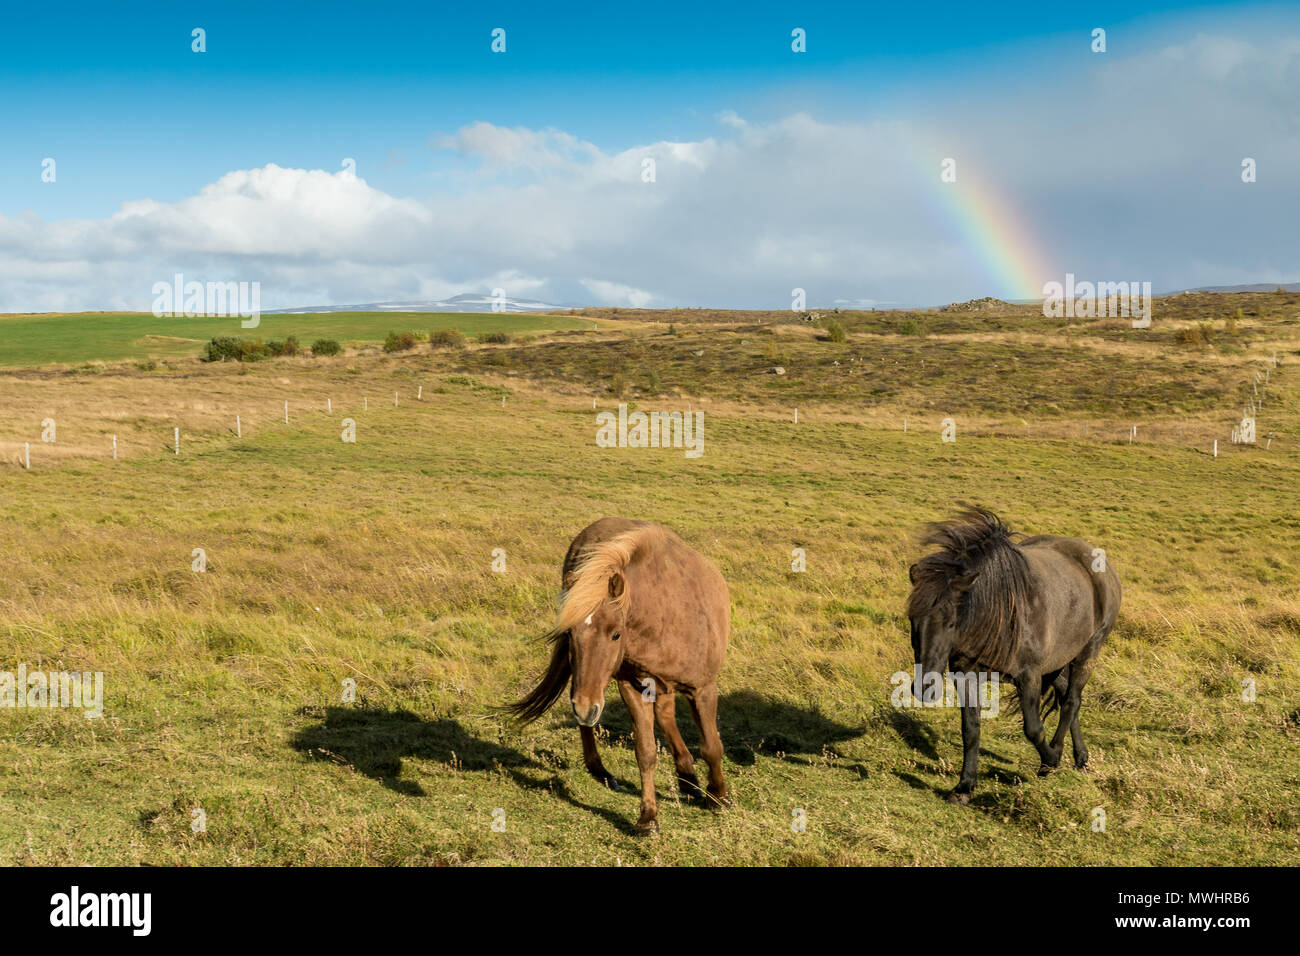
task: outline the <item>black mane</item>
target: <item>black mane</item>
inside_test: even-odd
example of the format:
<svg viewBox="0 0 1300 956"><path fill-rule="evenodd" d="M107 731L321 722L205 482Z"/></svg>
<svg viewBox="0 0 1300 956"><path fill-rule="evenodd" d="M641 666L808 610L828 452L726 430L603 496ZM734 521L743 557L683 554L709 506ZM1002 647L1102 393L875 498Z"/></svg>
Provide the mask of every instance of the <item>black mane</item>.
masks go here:
<svg viewBox="0 0 1300 956"><path fill-rule="evenodd" d="M908 615L914 620L930 615L950 601L956 601L956 651L983 666L1005 673L1010 672L1020 643L1021 627L1029 596L1029 573L1026 559L1013 540L1017 535L990 510L966 505L952 520L929 524L921 545L940 549L920 559L912 570L913 588L908 601Z"/></svg>

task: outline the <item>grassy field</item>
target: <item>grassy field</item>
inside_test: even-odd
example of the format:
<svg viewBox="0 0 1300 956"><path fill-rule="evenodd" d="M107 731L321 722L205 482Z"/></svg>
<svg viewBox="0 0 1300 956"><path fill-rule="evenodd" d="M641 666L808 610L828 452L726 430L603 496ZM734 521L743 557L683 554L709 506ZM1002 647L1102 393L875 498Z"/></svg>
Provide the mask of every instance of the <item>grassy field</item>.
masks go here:
<svg viewBox="0 0 1300 956"><path fill-rule="evenodd" d="M919 333L904 314L845 314L845 343L783 315L595 313L524 343L386 355L364 348L338 357L205 365L181 352L147 372L130 363L0 371L0 669L103 671L106 713L0 709L0 862L16 864L1297 864L1300 823L1300 444L1300 296L1161 299L1151 337L1106 322L1063 324L1011 308L1000 314L925 313ZM635 838L637 774L626 713L612 692L600 745L624 791L604 790L584 773L575 725L563 706L522 731L495 713L539 674L565 546L585 523L611 513L665 521L724 570L734 612L719 719L736 806L717 812L677 801L669 757L659 754L660 836ZM961 763L957 712L891 708L890 674L911 667L904 603L919 524L946 515L960 499L991 506L1022 531L1080 535L1105 548L1125 587L1124 609L1085 694L1081 721L1092 755L1090 769L1037 778L1038 758L1008 714L986 723L977 796L968 808L944 802ZM646 410L705 409L705 455L688 460L680 449L598 449L594 408L614 408L620 398ZM1265 367L1269 373L1256 448L1231 446L1229 432ZM1185 344L1175 333L1205 321L1215 328L1209 344ZM104 344L138 339L102 316ZM958 442L939 442L939 420L956 417ZM0 340L37 353L0 318ZM58 420L58 443L39 441L43 417ZM356 420L357 443L341 442L342 417ZM806 549L807 572L792 573L791 549ZM207 571L191 571L193 549L206 550ZM807 832L792 832L793 811L806 811ZM356 702L342 702L345 679L356 680Z"/></svg>
<svg viewBox="0 0 1300 956"><path fill-rule="evenodd" d="M239 317L157 317L148 313L100 313L0 315L0 367L14 367L198 356L203 344L216 335L269 340L296 336L304 347L321 338L356 344L382 341L388 332L456 329L466 335L506 331L518 333L589 327L591 323L567 316L502 314L354 312L350 313L263 314L255 328L243 329Z"/></svg>

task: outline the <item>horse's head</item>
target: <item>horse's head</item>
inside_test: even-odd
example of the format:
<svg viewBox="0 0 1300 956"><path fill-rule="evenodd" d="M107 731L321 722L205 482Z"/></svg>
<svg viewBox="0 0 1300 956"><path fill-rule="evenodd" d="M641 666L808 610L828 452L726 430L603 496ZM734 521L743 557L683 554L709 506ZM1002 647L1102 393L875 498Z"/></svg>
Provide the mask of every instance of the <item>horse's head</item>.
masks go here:
<svg viewBox="0 0 1300 956"><path fill-rule="evenodd" d="M917 564L913 564L908 571L913 587L908 606L914 662L919 665L921 675L945 673L957 644L958 632L958 610L960 597L970 586L974 576L965 576L946 579ZM922 690L919 685L913 690L919 698Z"/></svg>
<svg viewBox="0 0 1300 956"><path fill-rule="evenodd" d="M625 643L622 636L626 624L625 579L623 573L615 570L608 578L605 598L586 617L570 626L569 654L572 677L571 690L571 705L578 723L583 726L593 726L599 721L603 707L606 687L623 662Z"/></svg>
<svg viewBox="0 0 1300 956"><path fill-rule="evenodd" d="M923 674L944 673L955 656L960 667L978 665L998 672L1011 672L1018 652L1023 615L1030 602L1028 565L1024 555L1012 539L1014 533L991 512L969 506L948 523L932 524L922 543L939 548L910 567L909 574L913 586L908 602L914 657Z"/></svg>

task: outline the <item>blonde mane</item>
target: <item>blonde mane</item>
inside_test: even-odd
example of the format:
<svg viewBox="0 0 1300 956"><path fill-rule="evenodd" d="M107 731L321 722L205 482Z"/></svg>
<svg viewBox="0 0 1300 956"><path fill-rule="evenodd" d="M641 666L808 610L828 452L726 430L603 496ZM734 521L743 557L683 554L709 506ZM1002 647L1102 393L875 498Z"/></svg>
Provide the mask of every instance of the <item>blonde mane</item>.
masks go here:
<svg viewBox="0 0 1300 956"><path fill-rule="evenodd" d="M620 611L625 610L630 598L631 588L627 581L621 595L614 599L609 598L608 583L612 574L624 572L639 549L647 549L663 540L664 528L651 525L636 528L590 546L573 573L574 583L564 594L559 609L556 630L562 632L567 631L585 620L608 600Z"/></svg>

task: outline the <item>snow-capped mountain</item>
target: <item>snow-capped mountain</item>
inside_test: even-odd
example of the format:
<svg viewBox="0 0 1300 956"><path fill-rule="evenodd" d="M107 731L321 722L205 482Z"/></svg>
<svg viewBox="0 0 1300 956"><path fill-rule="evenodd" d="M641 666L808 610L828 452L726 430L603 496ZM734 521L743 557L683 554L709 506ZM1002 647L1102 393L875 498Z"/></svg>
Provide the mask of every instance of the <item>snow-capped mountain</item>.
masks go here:
<svg viewBox="0 0 1300 956"><path fill-rule="evenodd" d="M375 311L410 312L450 312L461 313L492 312L494 303L498 301L489 294L481 293L463 293L444 300L436 301L432 300L399 302L387 302L264 310L268 313L290 314ZM538 301L513 299L506 297L495 311L518 313L523 312L540 312L578 307L550 304Z"/></svg>

